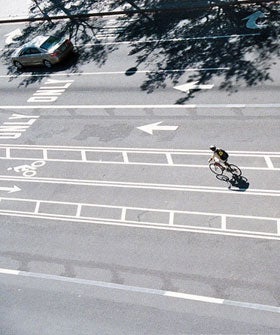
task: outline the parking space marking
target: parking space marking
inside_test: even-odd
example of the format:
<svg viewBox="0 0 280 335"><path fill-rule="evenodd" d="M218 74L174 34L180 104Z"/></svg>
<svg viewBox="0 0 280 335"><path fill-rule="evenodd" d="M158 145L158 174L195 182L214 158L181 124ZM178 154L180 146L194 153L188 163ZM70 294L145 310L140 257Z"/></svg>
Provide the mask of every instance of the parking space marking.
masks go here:
<svg viewBox="0 0 280 335"><path fill-rule="evenodd" d="M114 290L119 290L129 292L145 294L156 295L166 298L181 299L190 301L194 301L202 303L216 304L221 305L241 308L246 309L250 309L274 313L280 313L280 307L276 306L253 303L241 301L237 301L206 296L190 294L182 292L168 291L159 289L155 289L143 287L133 286L109 282L98 281L92 280L73 277L59 276L60 275L29 272L12 269L0 268L0 275L4 276L16 276L28 278L35 278L40 280L55 281L66 283L84 285L107 289Z"/></svg>
<svg viewBox="0 0 280 335"><path fill-rule="evenodd" d="M173 210L150 208L111 205L73 202L53 201L38 199L28 199L0 197L0 215L36 217L38 218L64 220L66 219L80 222L91 223L100 223L116 225L122 224L134 226L137 225L155 227L168 227L186 230L190 229L196 231L222 232L228 234L247 236L253 236L276 237L280 239L279 228L280 218L256 216L206 212ZM273 233L265 231L253 230L245 229L244 230L227 228L226 223L227 219L238 219L270 222L270 229ZM215 228L206 226L192 225L184 224L180 223L180 218L183 214L186 220L188 216L220 218L220 226ZM157 214L157 223L152 220L148 221L146 216L143 221L138 215L138 220L127 219L128 215L136 212L151 213ZM22 204L19 210L15 209L16 204ZM96 210L93 213L90 209ZM166 214L165 216L160 214Z"/></svg>

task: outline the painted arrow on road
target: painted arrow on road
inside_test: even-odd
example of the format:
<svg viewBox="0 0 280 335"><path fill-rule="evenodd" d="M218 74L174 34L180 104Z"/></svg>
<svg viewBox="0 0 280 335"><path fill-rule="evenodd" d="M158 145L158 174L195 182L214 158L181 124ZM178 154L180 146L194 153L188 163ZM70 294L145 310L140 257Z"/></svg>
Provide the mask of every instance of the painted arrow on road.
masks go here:
<svg viewBox="0 0 280 335"><path fill-rule="evenodd" d="M7 191L8 193L12 193L16 192L21 191L21 189L15 185L12 187L0 187L0 191Z"/></svg>
<svg viewBox="0 0 280 335"><path fill-rule="evenodd" d="M201 84L198 84L198 81L194 81L196 82L192 82L177 86L174 87L174 89L182 91L187 93L191 90L198 89L211 89L215 86L212 84L205 85Z"/></svg>
<svg viewBox="0 0 280 335"><path fill-rule="evenodd" d="M19 28L3 36L7 37L5 41L5 43L9 45L10 44L15 43L14 38L21 36L22 34L21 30Z"/></svg>
<svg viewBox="0 0 280 335"><path fill-rule="evenodd" d="M177 130L178 126L161 126L159 125L163 122L162 121L158 122L142 126L136 128L147 133L153 135L153 131L157 130L160 131L172 131Z"/></svg>
<svg viewBox="0 0 280 335"><path fill-rule="evenodd" d="M268 26L263 24L261 25L257 24L256 22L259 18L263 18L267 16L263 13L264 12L258 11L250 15L243 19L241 20L248 20L246 24L246 27L250 29L259 29L267 27Z"/></svg>

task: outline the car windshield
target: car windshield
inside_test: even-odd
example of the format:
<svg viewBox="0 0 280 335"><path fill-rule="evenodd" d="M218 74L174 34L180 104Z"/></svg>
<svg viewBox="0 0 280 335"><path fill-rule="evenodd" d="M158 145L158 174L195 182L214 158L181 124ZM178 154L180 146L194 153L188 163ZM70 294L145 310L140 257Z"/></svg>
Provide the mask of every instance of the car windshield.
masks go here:
<svg viewBox="0 0 280 335"><path fill-rule="evenodd" d="M52 48L54 46L59 43L60 39L56 37L50 36L40 47L43 49L48 50Z"/></svg>

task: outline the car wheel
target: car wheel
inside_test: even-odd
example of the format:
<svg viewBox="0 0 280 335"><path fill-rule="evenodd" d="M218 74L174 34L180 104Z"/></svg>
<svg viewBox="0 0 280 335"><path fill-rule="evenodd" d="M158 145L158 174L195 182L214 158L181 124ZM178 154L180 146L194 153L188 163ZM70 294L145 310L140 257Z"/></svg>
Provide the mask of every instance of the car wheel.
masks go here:
<svg viewBox="0 0 280 335"><path fill-rule="evenodd" d="M52 67L52 63L50 61L46 60L43 61L44 66L48 67L46 68L51 68Z"/></svg>
<svg viewBox="0 0 280 335"><path fill-rule="evenodd" d="M14 64L17 68L18 69L20 70L23 69L23 65L18 61L14 61Z"/></svg>

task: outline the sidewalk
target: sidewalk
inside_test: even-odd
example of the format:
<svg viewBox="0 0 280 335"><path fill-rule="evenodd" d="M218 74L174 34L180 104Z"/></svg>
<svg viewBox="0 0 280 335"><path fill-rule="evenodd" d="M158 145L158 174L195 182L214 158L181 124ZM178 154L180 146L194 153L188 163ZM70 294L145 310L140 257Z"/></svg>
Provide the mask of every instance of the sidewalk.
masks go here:
<svg viewBox="0 0 280 335"><path fill-rule="evenodd" d="M29 13L29 9L31 5L32 1L33 0L0 0L0 9L1 7L0 16L0 20L6 19L10 18L11 20L17 18L23 18L28 17Z"/></svg>
<svg viewBox="0 0 280 335"><path fill-rule="evenodd" d="M155 10L177 10L188 9L190 10L199 9L217 6L224 6L237 4L280 2L276 0L203 0L163 0L159 1L157 6L152 0L151 8L148 4L144 7L140 5L141 1L131 0L126 1L120 1L120 7L115 7L114 11L142 11L151 12ZM30 18L30 14L29 10L31 6L35 4L35 0L7 0L0 0L1 11L0 14L0 23L4 21L10 21ZM79 10L69 11L69 4L79 3L80 6L83 1L71 1L65 1L65 11L56 14L54 17L62 15L67 17L66 12L70 12L68 14L76 16L81 15L102 15L101 13L106 12L106 3L109 5L113 0L104 0L102 10L93 7L83 11ZM43 16L39 9L36 12L36 17L38 18ZM40 7L44 6L43 3ZM51 13L48 14L52 17Z"/></svg>

